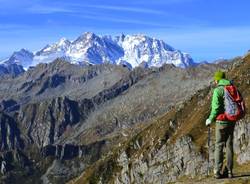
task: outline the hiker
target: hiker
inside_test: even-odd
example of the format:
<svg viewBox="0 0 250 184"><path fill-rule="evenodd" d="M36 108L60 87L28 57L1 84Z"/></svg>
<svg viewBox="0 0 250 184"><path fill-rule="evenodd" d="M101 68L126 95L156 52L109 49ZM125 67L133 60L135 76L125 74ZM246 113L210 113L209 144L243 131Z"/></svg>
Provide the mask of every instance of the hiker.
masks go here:
<svg viewBox="0 0 250 184"><path fill-rule="evenodd" d="M228 171L227 176L229 178L233 178L233 158L234 154L233 149L233 135L234 131L235 123L234 119L230 119L230 122L225 116L225 103L224 105L225 99L225 88L228 87L234 88L237 94L241 97L237 90L236 89L229 80L226 79L225 73L221 71L217 71L214 75L214 79L216 86L213 93L212 102L212 107L211 112L209 117L206 121L206 126L209 126L212 122L216 121L216 125L215 138L216 136L215 145L215 156L214 177L217 179L222 178L223 174L221 173L223 164L223 151L224 145L226 148L226 161L227 159L226 166Z"/></svg>

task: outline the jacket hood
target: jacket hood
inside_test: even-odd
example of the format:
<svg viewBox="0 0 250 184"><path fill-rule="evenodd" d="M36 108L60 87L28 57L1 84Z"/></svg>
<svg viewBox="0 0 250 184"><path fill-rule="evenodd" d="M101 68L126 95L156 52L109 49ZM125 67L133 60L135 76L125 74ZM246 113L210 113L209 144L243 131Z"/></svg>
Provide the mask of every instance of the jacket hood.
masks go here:
<svg viewBox="0 0 250 184"><path fill-rule="evenodd" d="M231 82L229 80L225 79L221 79L220 81L219 79L218 86L224 86L231 85Z"/></svg>

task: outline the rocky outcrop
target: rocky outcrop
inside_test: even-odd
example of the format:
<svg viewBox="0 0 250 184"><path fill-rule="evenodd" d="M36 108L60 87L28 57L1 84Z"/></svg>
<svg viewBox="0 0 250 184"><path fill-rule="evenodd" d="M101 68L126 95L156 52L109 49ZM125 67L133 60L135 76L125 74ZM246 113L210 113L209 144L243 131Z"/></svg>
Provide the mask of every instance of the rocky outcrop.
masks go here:
<svg viewBox="0 0 250 184"><path fill-rule="evenodd" d="M12 77L16 77L20 75L25 72L25 71L21 65L14 64L6 65L0 64L0 78L1 76L5 76L7 75Z"/></svg>
<svg viewBox="0 0 250 184"><path fill-rule="evenodd" d="M0 123L1 127L0 132L0 151L6 151L16 149L23 149L24 147L24 142L22 138L21 139L21 134L16 122L13 118L9 116L4 113L0 112Z"/></svg>
<svg viewBox="0 0 250 184"><path fill-rule="evenodd" d="M47 170L46 172L41 178L44 184L51 183L64 183L73 177L75 177L81 173L88 165L96 161L101 158L105 151L107 142L105 141L100 141L95 143L87 145L80 145L82 146L66 144L67 145L49 145L43 148L42 151L44 157L51 157L56 158Z"/></svg>
<svg viewBox="0 0 250 184"><path fill-rule="evenodd" d="M113 174L113 179L114 183L164 183L173 182L184 176L194 178L198 178L202 179L209 173L213 173L212 169L214 164L214 139L211 140L210 152L209 165L208 164L207 155L197 150L198 150L191 137L185 136L176 141L175 145L164 145L159 149L155 149L155 147L149 151L146 156L143 152L139 155L136 155L136 159L130 157L130 155L125 151L120 154L117 160L117 166L122 169L117 173ZM237 158L237 162L240 164L248 163L250 160L249 133L250 129L250 118L245 118L237 123L235 128L234 137L234 150ZM137 140L133 146L134 149L141 149L142 145L141 146ZM100 180L101 183L107 183L107 181Z"/></svg>
<svg viewBox="0 0 250 184"><path fill-rule="evenodd" d="M0 111L6 112L10 112L19 110L20 107L15 100L11 99L5 100L5 99L1 102L0 103Z"/></svg>
<svg viewBox="0 0 250 184"><path fill-rule="evenodd" d="M70 144L60 145L48 145L42 148L42 155L45 157L51 156L61 160L69 160L77 157L80 158L84 157L91 156L93 160L97 160L101 155L99 154L103 151L102 150L106 143L105 141L101 141L88 145L74 145Z"/></svg>
<svg viewBox="0 0 250 184"><path fill-rule="evenodd" d="M240 164L248 163L250 160L250 122L250 117L244 119L239 121L236 125L234 133L234 148L235 152L237 155L237 162Z"/></svg>
<svg viewBox="0 0 250 184"><path fill-rule="evenodd" d="M0 163L0 170L2 175L4 175L10 171L14 170L18 167L22 168L24 173L30 171L30 167L31 163L30 161L24 152L25 145L25 141L21 134L20 130L14 118L13 118L6 114L2 112L0 112Z"/></svg>
<svg viewBox="0 0 250 184"><path fill-rule="evenodd" d="M134 137L127 143L120 146L118 151L113 152L110 157L107 157L106 160L102 161L95 166L94 174L88 170L80 177L71 183L77 184L82 182L89 183L115 183L119 184L130 183L165 183L174 182L183 177L189 178L189 180L194 179L203 179L207 177L207 174L213 174L214 156L214 133L212 130L212 137L209 149L206 144L201 147L197 146L197 140L193 140L192 136L186 135L179 138L174 142L171 141L171 137L175 136L178 131L172 135L168 134L165 138L159 137L156 139L150 135L150 129L144 129L145 133L147 132L148 137L144 137L144 134L140 134ZM250 121L249 116L237 122L235 129L234 142L234 150L239 164L249 163L250 159L249 144L249 130ZM209 164L208 161L208 157L207 148L209 151ZM205 140L207 140L206 134L204 134ZM91 166L90 169L94 169Z"/></svg>
<svg viewBox="0 0 250 184"><path fill-rule="evenodd" d="M27 135L28 142L35 143L39 148L55 143L59 138L62 134L75 124L79 122L81 118L79 108L79 104L76 102L69 99L65 97L59 97L59 98L47 101L34 104L30 104L26 106L21 108L18 118L18 120L20 123L24 132L24 135Z"/></svg>
<svg viewBox="0 0 250 184"><path fill-rule="evenodd" d="M64 82L65 84L65 80L66 80L64 76L61 76L57 74L56 74L54 75L53 75L49 77L45 81L38 92L37 93L36 95L40 95L41 94L46 90L52 88L56 88L58 86L63 84Z"/></svg>
<svg viewBox="0 0 250 184"><path fill-rule="evenodd" d="M142 153L135 159L129 157L126 152L122 152L118 159L118 167L121 167L122 169L118 174L114 174L113 180L117 183L153 183L166 183L171 181L175 181L179 177L187 175L194 177L198 174L206 175L207 169L207 163L204 157L199 153L195 151L196 149L190 137L186 136L177 140L174 145L164 145L156 150L154 148L149 151L146 155ZM139 149L141 148L138 142L134 145L134 148ZM103 180L102 183L106 183Z"/></svg>

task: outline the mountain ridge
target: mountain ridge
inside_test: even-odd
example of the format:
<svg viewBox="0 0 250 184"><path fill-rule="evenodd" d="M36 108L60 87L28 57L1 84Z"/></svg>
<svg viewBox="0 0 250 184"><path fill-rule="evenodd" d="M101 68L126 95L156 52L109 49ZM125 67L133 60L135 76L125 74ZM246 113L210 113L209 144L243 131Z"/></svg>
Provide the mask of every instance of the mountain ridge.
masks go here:
<svg viewBox="0 0 250 184"><path fill-rule="evenodd" d="M159 67L165 64L173 64L179 67L185 68L196 65L190 55L175 49L161 40L155 39L142 34L128 35L122 35L113 37L108 35L103 36L99 36L91 32L86 32L72 41L70 41L65 38L61 38L57 43L47 45L37 52L31 53L30 51L23 49L14 53L9 59L1 61L1 63L12 64L14 63L22 65L26 69L30 66L34 66L40 63L47 63L61 57L67 58L71 63L83 65L88 65L108 63L120 65L124 65L131 69L137 67L142 63L146 63L148 67Z"/></svg>

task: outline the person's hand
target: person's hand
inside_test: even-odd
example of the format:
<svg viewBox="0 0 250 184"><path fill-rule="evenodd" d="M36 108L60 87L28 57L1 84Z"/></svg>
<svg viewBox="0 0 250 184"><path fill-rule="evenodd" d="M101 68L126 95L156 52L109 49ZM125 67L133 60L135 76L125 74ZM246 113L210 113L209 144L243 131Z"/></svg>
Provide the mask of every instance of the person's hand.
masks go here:
<svg viewBox="0 0 250 184"><path fill-rule="evenodd" d="M209 126L211 124L211 120L209 119L207 119L206 122L206 126Z"/></svg>

